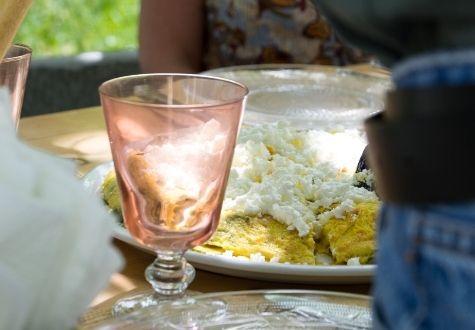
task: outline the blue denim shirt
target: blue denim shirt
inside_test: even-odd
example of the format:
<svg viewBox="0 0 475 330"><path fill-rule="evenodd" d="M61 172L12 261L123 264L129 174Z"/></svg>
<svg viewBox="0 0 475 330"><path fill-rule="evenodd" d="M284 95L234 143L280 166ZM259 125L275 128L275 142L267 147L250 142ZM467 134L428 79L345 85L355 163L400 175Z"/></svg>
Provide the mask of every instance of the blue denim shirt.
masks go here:
<svg viewBox="0 0 475 330"><path fill-rule="evenodd" d="M380 214L378 243L379 247L377 258L378 268L374 288L374 328L379 329L475 329L475 200L473 203L442 205L430 205L422 207L396 205L387 203L383 206ZM475 85L475 50L463 50L433 53L411 58L395 66L393 73L394 84L398 88L414 88L428 86L444 86Z"/></svg>

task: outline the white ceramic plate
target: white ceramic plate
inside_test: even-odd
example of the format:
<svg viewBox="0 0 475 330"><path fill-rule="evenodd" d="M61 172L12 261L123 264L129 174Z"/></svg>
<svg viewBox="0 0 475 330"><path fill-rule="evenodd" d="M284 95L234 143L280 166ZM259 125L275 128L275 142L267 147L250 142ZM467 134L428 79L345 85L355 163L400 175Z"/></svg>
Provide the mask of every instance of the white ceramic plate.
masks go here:
<svg viewBox="0 0 475 330"><path fill-rule="evenodd" d="M346 265L324 266L316 266L296 265L262 262L256 262L246 261L219 255L207 255L189 250L185 255L187 260L197 268L200 269L222 274L253 279L294 283L310 283L314 284L321 283L366 283L370 282L375 270L375 265L345 266ZM83 179L84 185L89 192L96 194L100 199L100 187L106 174L114 167L111 162L100 165L87 174ZM117 224L114 233L114 237L153 254L155 252L135 241L124 228Z"/></svg>
<svg viewBox="0 0 475 330"><path fill-rule="evenodd" d="M313 128L340 125L351 127L359 127L365 119L383 109L384 94L391 86L389 75L385 75L375 70L375 74L360 73L350 69L329 66L307 65L253 65L223 68L203 72L204 74L234 80L246 85L250 90L243 121L248 124L269 123L284 120L299 128Z"/></svg>

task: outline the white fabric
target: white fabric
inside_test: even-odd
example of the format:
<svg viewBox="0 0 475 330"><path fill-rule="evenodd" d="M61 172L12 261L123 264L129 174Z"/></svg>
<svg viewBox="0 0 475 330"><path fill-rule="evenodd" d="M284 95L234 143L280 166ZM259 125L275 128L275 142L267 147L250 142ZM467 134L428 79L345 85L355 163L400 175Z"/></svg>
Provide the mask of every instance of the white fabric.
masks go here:
<svg viewBox="0 0 475 330"><path fill-rule="evenodd" d="M97 198L85 192L79 180L75 178L73 164L69 162L32 149L18 140L11 120L7 94L5 90L0 89L0 242L0 329L61 329L73 327L78 318L98 292L105 287L111 274L119 269L123 260L111 244L112 225L114 221Z"/></svg>

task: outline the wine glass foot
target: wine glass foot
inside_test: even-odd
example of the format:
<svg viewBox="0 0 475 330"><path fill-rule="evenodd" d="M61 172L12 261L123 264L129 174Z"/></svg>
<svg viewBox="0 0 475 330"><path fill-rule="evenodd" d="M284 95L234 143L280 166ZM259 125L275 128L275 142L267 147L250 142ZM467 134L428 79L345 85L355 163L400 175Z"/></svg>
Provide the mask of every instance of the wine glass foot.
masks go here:
<svg viewBox="0 0 475 330"><path fill-rule="evenodd" d="M165 252L158 252L155 261L146 269L145 274L146 279L151 285L153 289L128 297L122 299L117 302L112 309L112 314L115 316L123 315L137 310L159 305L160 303L174 301L179 299L193 296L193 292L186 291L187 287L191 283L195 276L195 271L192 265L187 262L183 256L183 253Z"/></svg>
<svg viewBox="0 0 475 330"><path fill-rule="evenodd" d="M116 302L112 308L112 316L117 317L122 316L141 309L157 306L162 303L166 303L168 302L175 301L178 299L184 299L192 297L202 293L195 291L187 290L184 294L180 295L166 296L157 294L155 291L150 289L125 298L121 299Z"/></svg>

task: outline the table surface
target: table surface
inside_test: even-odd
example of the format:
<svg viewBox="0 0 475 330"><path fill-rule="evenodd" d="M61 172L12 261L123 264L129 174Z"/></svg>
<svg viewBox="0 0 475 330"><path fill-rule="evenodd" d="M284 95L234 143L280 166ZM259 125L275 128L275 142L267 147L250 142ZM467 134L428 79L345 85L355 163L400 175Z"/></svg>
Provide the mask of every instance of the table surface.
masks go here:
<svg viewBox="0 0 475 330"><path fill-rule="evenodd" d="M82 175L98 165L111 159L110 151L102 112L100 107L95 107L25 118L20 121L19 134L22 139L30 145L56 155L74 160L77 164L78 175ZM304 285L288 283L281 283L244 279L197 270L197 275L189 289L204 292L210 292L259 289L303 289L326 290L368 294L370 290L370 284L346 285ZM149 287L144 277L144 269L153 261L154 257L125 243L115 240L114 244L121 252L125 259L125 267L119 272L112 276L108 286L95 299L91 305L99 308L111 305L117 296L134 289Z"/></svg>

